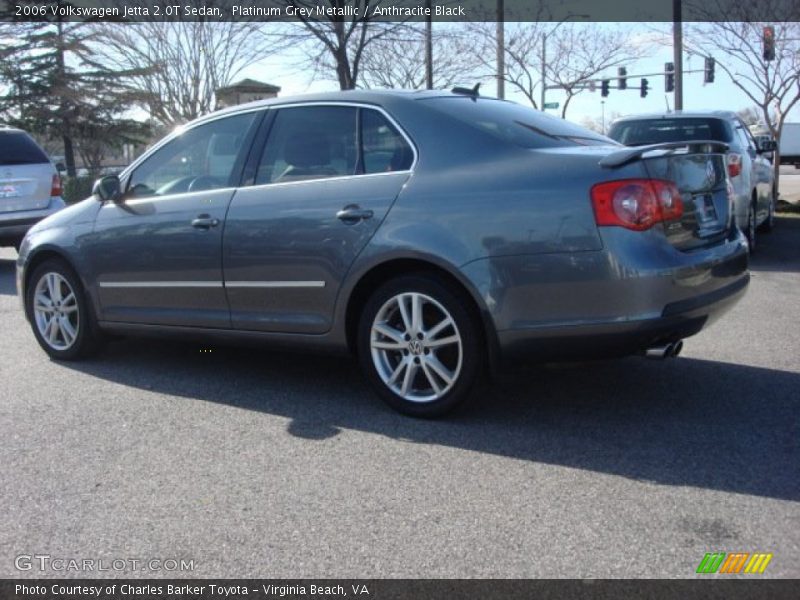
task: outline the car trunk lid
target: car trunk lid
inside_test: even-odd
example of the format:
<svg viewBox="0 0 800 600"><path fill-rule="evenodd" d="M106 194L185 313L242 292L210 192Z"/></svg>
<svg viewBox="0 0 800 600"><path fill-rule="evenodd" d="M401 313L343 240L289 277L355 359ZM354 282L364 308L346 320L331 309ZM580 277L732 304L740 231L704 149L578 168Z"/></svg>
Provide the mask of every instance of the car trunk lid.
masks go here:
<svg viewBox="0 0 800 600"><path fill-rule="evenodd" d="M734 225L731 198L729 194L725 160L726 143L713 141L677 142L624 149L609 155L600 161L601 166L612 169L640 159L649 178L672 181L680 192L683 209L680 217L663 222L663 229L668 240L678 249L687 250L716 244L727 236Z"/></svg>
<svg viewBox="0 0 800 600"><path fill-rule="evenodd" d="M35 164L0 166L0 213L5 213L34 210L46 208L50 202L54 171L50 163Z"/></svg>

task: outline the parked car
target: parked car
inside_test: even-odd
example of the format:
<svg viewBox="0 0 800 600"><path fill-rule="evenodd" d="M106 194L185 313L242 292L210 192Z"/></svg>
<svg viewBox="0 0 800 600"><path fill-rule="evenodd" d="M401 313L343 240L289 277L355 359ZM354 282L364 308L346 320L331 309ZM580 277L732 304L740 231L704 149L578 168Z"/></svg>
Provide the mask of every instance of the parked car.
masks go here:
<svg viewBox="0 0 800 600"><path fill-rule="evenodd" d="M781 133L780 142L780 164L795 165L795 168L800 168L800 123L784 123Z"/></svg>
<svg viewBox="0 0 800 600"><path fill-rule="evenodd" d="M439 415L466 399L477 377L506 357L537 361L647 354L661 359L679 353L683 338L696 334L724 312L743 294L749 281L746 240L734 225L722 146L674 144L652 148L626 148L583 128L526 107L469 93L352 91L264 101L221 111L200 119L162 141L121 173L98 180L94 196L40 223L27 234L18 262L18 288L36 340L52 358L68 360L86 356L106 334L165 334L209 340L254 340L309 350L353 351L378 393L395 409L418 417ZM237 156L222 169L207 157L235 147ZM314 361L298 355L313 373Z"/></svg>
<svg viewBox="0 0 800 600"><path fill-rule="evenodd" d="M60 176L46 154L27 133L18 129L0 126L0 246L13 246L18 248L27 230L34 224L64 207L64 202L61 197L62 189Z"/></svg>
<svg viewBox="0 0 800 600"><path fill-rule="evenodd" d="M755 251L757 230L768 232L774 227L774 215L777 198L773 167L766 155L772 153L776 148L775 141L768 140L759 145L736 113L727 111L708 111L686 112L677 111L663 114L639 115L621 118L612 123L608 137L629 146L644 145L663 142L713 140L728 144L727 159L728 174L734 189L736 222L748 238L751 251Z"/></svg>

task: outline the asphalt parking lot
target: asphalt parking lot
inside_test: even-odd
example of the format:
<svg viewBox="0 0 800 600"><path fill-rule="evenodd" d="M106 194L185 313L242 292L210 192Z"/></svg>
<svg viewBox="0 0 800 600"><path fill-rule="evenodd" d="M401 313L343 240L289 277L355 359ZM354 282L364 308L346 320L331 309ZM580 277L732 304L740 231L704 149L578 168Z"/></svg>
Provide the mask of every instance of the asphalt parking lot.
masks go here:
<svg viewBox="0 0 800 600"><path fill-rule="evenodd" d="M0 250L0 371L3 383L0 400L0 577L77 576L82 573L15 569L16 556L37 554L82 559L194 559L193 577L692 577L705 552L772 552L774 557L763 577L800 577L800 217L781 217L773 234L761 237L748 294L722 321L688 341L680 358L659 363L638 358L580 365L519 368L485 391L478 405L444 421L416 421L393 413L371 394L352 360L147 340L123 340L110 344L101 356L84 363L51 363L33 340L14 293L14 250ZM152 577L175 573L139 571L125 575Z"/></svg>

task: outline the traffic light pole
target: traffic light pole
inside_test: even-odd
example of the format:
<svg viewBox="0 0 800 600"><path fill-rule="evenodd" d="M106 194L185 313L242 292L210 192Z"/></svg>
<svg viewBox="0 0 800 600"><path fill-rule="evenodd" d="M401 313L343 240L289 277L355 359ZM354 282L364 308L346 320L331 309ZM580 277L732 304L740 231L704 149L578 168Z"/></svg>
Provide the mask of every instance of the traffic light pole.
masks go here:
<svg viewBox="0 0 800 600"><path fill-rule="evenodd" d="M675 110L683 110L683 65L682 61L683 51L682 18L682 13L681 0L673 0L673 27L674 77L674 100Z"/></svg>

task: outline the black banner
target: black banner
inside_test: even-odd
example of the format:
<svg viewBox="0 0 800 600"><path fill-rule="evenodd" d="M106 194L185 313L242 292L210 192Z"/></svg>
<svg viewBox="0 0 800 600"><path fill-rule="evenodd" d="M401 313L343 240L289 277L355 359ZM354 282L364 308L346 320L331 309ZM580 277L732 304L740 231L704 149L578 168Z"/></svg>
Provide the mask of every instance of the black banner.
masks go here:
<svg viewBox="0 0 800 600"><path fill-rule="evenodd" d="M711 579L683 580L375 580L235 580L231 579L209 580L118 580L108 579L34 580L0 580L0 600L74 600L78 599L119 600L133 599L156 600L224 599L233 600L330 600L342 598L380 600L452 600L575 599L693 599L716 600L762 599L779 600L797 597L797 582L790 580L726 580L715 577Z"/></svg>
<svg viewBox="0 0 800 600"><path fill-rule="evenodd" d="M592 22L668 22L674 20L676 6L680 6L680 20L687 22L716 21L781 22L800 21L800 3L796 0L682 0L677 5L669 0L512 0L348 0L340 2L327 0L0 0L0 21L131 21L239 21L280 22L324 20L423 21L466 21L478 22L504 20L508 22L558 21L573 20Z"/></svg>

